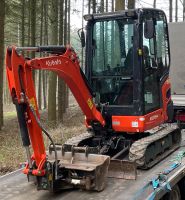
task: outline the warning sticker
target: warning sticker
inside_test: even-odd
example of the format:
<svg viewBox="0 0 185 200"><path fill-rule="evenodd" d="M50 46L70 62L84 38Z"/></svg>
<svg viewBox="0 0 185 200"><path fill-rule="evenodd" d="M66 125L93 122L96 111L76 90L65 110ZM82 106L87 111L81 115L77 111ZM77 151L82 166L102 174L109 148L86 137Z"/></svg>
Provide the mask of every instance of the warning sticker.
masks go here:
<svg viewBox="0 0 185 200"><path fill-rule="evenodd" d="M36 109L36 102L34 98L35 97L31 98L30 101L29 99L30 103L34 109L35 111Z"/></svg>
<svg viewBox="0 0 185 200"><path fill-rule="evenodd" d="M87 103L90 109L92 110L93 108L93 103L91 99L89 98L87 101Z"/></svg>

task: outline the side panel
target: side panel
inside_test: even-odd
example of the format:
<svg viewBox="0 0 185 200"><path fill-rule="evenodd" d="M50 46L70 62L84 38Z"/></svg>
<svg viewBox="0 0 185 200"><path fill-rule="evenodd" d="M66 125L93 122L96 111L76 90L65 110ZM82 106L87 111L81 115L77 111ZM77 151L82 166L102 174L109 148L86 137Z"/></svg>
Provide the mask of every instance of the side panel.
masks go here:
<svg viewBox="0 0 185 200"><path fill-rule="evenodd" d="M171 65L170 76L172 87L172 95L175 94L185 94L185 39L184 35L185 31L185 24L184 22L180 22L178 23L170 23L168 24L169 30L170 45L171 53Z"/></svg>
<svg viewBox="0 0 185 200"><path fill-rule="evenodd" d="M131 134L137 132L143 132L161 124L164 120L163 110L161 109L160 109L153 112L143 116L112 116L112 126L115 131L120 132L127 132Z"/></svg>
<svg viewBox="0 0 185 200"><path fill-rule="evenodd" d="M168 120L167 111L167 106L170 100L171 100L170 89L170 84L169 79L167 79L162 86L161 91L162 89L162 108L150 113L143 116L112 116L112 126L115 131L122 132L127 132L133 134L131 133L138 132L143 132L148 130L159 125L165 121Z"/></svg>
<svg viewBox="0 0 185 200"><path fill-rule="evenodd" d="M175 110L176 119L184 123L185 119L185 112L184 114L185 106L185 39L184 35L185 31L185 22L179 22L177 23L169 23L170 47L171 45L171 62L170 79L172 86L172 98ZM177 112L180 110L182 112Z"/></svg>

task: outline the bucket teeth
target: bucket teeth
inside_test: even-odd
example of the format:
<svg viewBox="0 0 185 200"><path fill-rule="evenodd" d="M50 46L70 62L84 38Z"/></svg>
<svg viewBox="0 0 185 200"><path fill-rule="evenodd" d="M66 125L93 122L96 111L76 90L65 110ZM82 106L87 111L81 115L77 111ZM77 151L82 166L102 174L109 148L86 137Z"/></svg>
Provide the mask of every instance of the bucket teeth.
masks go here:
<svg viewBox="0 0 185 200"><path fill-rule="evenodd" d="M68 184L78 188L89 190L93 190L100 191L104 189L106 183L106 179L108 171L108 167L110 162L110 157L105 155L95 154L96 148L94 147L79 147L67 145L61 146L63 145L56 145L58 162L59 169L61 173L68 171L67 176L65 180ZM48 157L48 160L51 164L54 160L54 150L52 146L50 146L50 153Z"/></svg>

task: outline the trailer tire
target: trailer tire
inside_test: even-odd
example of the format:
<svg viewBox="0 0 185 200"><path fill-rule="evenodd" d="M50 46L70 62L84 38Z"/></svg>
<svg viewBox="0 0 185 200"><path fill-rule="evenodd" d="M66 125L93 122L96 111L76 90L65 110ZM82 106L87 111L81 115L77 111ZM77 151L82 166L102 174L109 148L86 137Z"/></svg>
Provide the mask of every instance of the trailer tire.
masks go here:
<svg viewBox="0 0 185 200"><path fill-rule="evenodd" d="M180 190L178 184L176 184L169 193L168 193L161 199L164 200L181 200L181 195Z"/></svg>
<svg viewBox="0 0 185 200"><path fill-rule="evenodd" d="M178 182L180 183L178 183L181 194L182 199L184 196L185 198L185 178L183 178Z"/></svg>

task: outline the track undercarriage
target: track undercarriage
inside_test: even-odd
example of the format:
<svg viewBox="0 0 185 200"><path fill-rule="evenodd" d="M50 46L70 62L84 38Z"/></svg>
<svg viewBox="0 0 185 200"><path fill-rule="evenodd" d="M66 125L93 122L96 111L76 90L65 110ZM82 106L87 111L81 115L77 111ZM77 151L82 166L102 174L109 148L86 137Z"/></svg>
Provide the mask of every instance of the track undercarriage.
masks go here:
<svg viewBox="0 0 185 200"><path fill-rule="evenodd" d="M136 134L130 135L122 133L106 134L106 132L102 135L95 134L91 131L85 133L67 140L64 145L54 145L56 146L50 145L49 149L49 153L46 166L46 175L43 177L38 177L38 189L47 189L51 191L56 191L62 189L73 188L77 188L100 191L104 189L106 183L105 180L106 176L116 178L128 179L133 180L137 178L137 168L144 169L150 168L166 157L180 146L181 140L181 131L177 124L169 124L167 123L150 130L145 133L141 133L135 137ZM54 177L56 167L55 153L57 153L57 178Z"/></svg>
<svg viewBox="0 0 185 200"><path fill-rule="evenodd" d="M180 146L181 138L181 132L177 125L178 124L173 124L167 123L150 130L145 133L140 133L140 134L146 136L140 139L136 139L132 137L126 137L126 134L116 134L109 136L106 135L102 136L95 135L91 132L88 132L70 139L64 145L71 146L76 146L81 147L86 146L98 149L98 154L107 155L111 156L111 160L109 168L109 172L108 176L113 177L129 179L136 179L136 168L146 169L151 167L156 164L178 148Z"/></svg>

